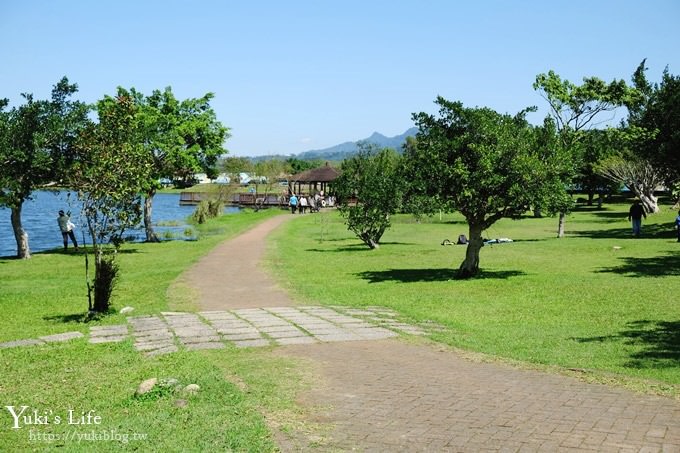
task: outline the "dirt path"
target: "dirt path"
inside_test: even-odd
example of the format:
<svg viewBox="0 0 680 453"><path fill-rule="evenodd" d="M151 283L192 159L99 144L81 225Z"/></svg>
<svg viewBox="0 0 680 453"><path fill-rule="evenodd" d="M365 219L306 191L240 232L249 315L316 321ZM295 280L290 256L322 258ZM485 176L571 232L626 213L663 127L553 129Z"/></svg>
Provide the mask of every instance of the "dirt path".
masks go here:
<svg viewBox="0 0 680 453"><path fill-rule="evenodd" d="M354 341L279 347L275 353L311 361L319 374L317 386L300 396L300 404L314 409L314 421L331 424L332 428L325 440L309 439L295 433L281 445L282 450L357 451L645 451L680 452L680 403L672 399L634 394L625 390L585 383L570 377L517 369L502 364L473 362L442 348L390 339L375 341ZM243 235L222 244L187 272L188 281L199 290L201 310L217 310L294 305L292 301L258 265L264 252L266 235L293 216L279 216L269 220Z"/></svg>

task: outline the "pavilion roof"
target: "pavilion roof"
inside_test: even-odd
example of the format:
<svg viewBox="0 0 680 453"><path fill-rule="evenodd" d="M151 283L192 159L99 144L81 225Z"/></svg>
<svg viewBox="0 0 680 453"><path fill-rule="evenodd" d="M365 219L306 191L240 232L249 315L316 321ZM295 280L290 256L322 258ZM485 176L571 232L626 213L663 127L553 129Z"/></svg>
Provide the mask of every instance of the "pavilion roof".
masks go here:
<svg viewBox="0 0 680 453"><path fill-rule="evenodd" d="M328 165L328 163L324 166L304 171L295 175L290 179L294 182L311 183L318 182L330 182L335 180L340 175L340 171Z"/></svg>

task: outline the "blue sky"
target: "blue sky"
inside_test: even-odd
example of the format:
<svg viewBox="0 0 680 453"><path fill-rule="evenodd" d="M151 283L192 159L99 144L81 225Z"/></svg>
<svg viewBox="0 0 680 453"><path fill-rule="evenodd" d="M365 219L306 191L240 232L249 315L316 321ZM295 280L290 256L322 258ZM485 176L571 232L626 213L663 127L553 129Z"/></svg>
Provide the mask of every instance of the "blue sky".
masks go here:
<svg viewBox="0 0 680 453"><path fill-rule="evenodd" d="M536 75L551 69L574 83L591 74L608 81L614 78L627 80L642 59L647 57L648 77L657 82L667 64L672 74L680 74L680 0L628 1L427 1L383 0L301 1L200 1L136 1L0 0L0 98L6 97L16 106L21 92L31 92L40 99L48 97L52 86L65 74L80 87L78 98L89 103L115 92L117 86L134 87L145 93L171 85L178 98L195 97L214 91L213 106L220 120L232 130L225 147L234 155L291 154L367 137L376 131L392 137L413 126L410 114L421 111L434 112L434 100L437 95L472 106L487 106L501 112L514 113L531 104L541 109L529 119L539 124L547 111L545 102L531 87Z"/></svg>

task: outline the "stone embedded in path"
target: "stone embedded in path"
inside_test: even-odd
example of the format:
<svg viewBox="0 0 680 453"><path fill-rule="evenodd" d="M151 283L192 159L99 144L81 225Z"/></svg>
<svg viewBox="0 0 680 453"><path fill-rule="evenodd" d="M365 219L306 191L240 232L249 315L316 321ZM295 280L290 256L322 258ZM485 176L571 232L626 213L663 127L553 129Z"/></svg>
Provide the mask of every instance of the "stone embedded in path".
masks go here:
<svg viewBox="0 0 680 453"><path fill-rule="evenodd" d="M108 325L106 326L94 326L90 328L90 334L89 343L93 344L117 342L124 341L128 336L128 325Z"/></svg>
<svg viewBox="0 0 680 453"><path fill-rule="evenodd" d="M226 341L238 347L258 347L276 345L310 344L323 342L375 340L397 336L396 331L422 336L426 332L419 327L396 321L389 310L374 307L364 310L357 310L334 307L305 306L301 307L276 307L245 309L226 311L206 311L198 313L182 312L163 312L159 315L142 315L127 318L128 324L118 325L91 326L88 342L92 344L120 342L132 337L134 341L134 348L149 357L179 351L178 345L188 350L213 349L224 349ZM37 339L26 339L0 343L0 348L9 348L67 341L85 336L79 332L68 332L59 334L44 336ZM362 313L363 318L350 315L351 311Z"/></svg>
<svg viewBox="0 0 680 453"><path fill-rule="evenodd" d="M28 346L44 344L42 341L34 339L24 339L22 340L17 340L8 342L0 343L0 349L5 348L21 347Z"/></svg>
<svg viewBox="0 0 680 453"><path fill-rule="evenodd" d="M73 339L85 337L81 332L66 332L64 333L51 335L39 337L39 339L47 343L68 341Z"/></svg>
<svg viewBox="0 0 680 453"><path fill-rule="evenodd" d="M140 316L136 317L131 317L127 318L128 322L133 326L133 335L135 338L134 346L136 350L146 352L147 356L157 355L174 352L178 350L174 343L174 336L165 322L157 316Z"/></svg>

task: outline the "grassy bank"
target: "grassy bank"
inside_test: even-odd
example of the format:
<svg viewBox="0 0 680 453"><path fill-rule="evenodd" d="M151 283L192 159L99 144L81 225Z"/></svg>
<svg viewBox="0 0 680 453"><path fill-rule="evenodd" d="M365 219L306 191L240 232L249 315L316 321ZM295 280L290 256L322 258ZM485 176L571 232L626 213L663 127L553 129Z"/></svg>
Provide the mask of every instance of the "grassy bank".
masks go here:
<svg viewBox="0 0 680 453"><path fill-rule="evenodd" d="M628 205L618 204L600 211L583 207L568 218L566 239L555 239L556 218L503 220L486 232L488 238L510 237L514 243L485 246L481 253L482 278L465 281L453 279L455 270L464 258L465 246L440 246L443 239L455 240L459 234L467 234L467 227L459 215L436 216L417 224L411 216L397 216L378 250L370 251L348 231L335 213L303 216L276 233L272 246L272 267L301 298L310 302L353 306L388 305L416 322L434 321L448 328L432 338L460 348L529 363L589 370L602 375L612 373L626 379L654 381L642 385L676 393L680 380L680 305L676 304L680 293L680 251L672 225L676 213L667 207L644 223L642 239L632 239L626 218Z"/></svg>
<svg viewBox="0 0 680 453"><path fill-rule="evenodd" d="M149 359L133 349L131 340L119 344L91 345L81 339L64 344L0 350L0 451L52 450L71 451L118 451L123 448L144 451L208 451L212 450L269 451L275 449L270 430L271 425L289 426L295 422L293 396L300 380L299 369L284 359L272 357L267 350L241 350L231 347L221 351L183 352ZM87 309L83 256L58 252L38 253L29 261L0 259L0 342L75 330L86 333L91 325L124 323L123 315L115 314L85 324L83 316ZM115 310L128 305L135 308L134 314L156 313L168 309L167 290L180 273L218 243L280 212L275 209L224 216L200 228L200 240L193 242L176 241L157 244L127 244L120 257L121 279L113 298ZM139 382L150 377L177 379L182 384L197 383L202 389L194 396L168 390L158 390L145 397L134 397ZM18 407L25 405L50 419L50 424L11 429L13 421L6 405ZM98 424L68 425L69 410L78 416L92 412L101 418Z"/></svg>

